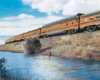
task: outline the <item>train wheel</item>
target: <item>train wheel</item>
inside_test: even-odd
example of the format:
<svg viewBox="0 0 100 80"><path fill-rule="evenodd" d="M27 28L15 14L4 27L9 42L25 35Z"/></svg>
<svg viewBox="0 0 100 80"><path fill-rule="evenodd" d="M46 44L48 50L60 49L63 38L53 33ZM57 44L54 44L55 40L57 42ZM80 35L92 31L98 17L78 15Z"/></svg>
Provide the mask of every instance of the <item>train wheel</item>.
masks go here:
<svg viewBox="0 0 100 80"><path fill-rule="evenodd" d="M45 38L45 35L43 35L43 38Z"/></svg>
<svg viewBox="0 0 100 80"><path fill-rule="evenodd" d="M65 30L64 29L63 34L66 34L68 32Z"/></svg>
<svg viewBox="0 0 100 80"><path fill-rule="evenodd" d="M74 32L73 28L71 31L70 29L70 34L73 34Z"/></svg>
<svg viewBox="0 0 100 80"><path fill-rule="evenodd" d="M70 30L71 34L75 33L74 32L74 28L73 30Z"/></svg>
<svg viewBox="0 0 100 80"><path fill-rule="evenodd" d="M73 29L72 31L72 35L73 34L77 33L78 30L77 29Z"/></svg>
<svg viewBox="0 0 100 80"><path fill-rule="evenodd" d="M47 34L43 35L43 38L46 38L47 36Z"/></svg>
<svg viewBox="0 0 100 80"><path fill-rule="evenodd" d="M100 26L97 26L98 31L100 28Z"/></svg>
<svg viewBox="0 0 100 80"><path fill-rule="evenodd" d="M74 29L74 33L78 33L78 29Z"/></svg>
<svg viewBox="0 0 100 80"><path fill-rule="evenodd" d="M77 33L78 30L76 29L72 29L74 30L70 30L70 34L74 34Z"/></svg>
<svg viewBox="0 0 100 80"><path fill-rule="evenodd" d="M85 30L84 26L83 28L80 28L80 32L84 32Z"/></svg>
<svg viewBox="0 0 100 80"><path fill-rule="evenodd" d="M67 30L69 31L66 33L71 34L71 30Z"/></svg>
<svg viewBox="0 0 100 80"><path fill-rule="evenodd" d="M98 29L100 29L100 26L98 26Z"/></svg>
<svg viewBox="0 0 100 80"><path fill-rule="evenodd" d="M90 32L95 31L97 27L95 26L89 26L91 27L87 27L87 31Z"/></svg>

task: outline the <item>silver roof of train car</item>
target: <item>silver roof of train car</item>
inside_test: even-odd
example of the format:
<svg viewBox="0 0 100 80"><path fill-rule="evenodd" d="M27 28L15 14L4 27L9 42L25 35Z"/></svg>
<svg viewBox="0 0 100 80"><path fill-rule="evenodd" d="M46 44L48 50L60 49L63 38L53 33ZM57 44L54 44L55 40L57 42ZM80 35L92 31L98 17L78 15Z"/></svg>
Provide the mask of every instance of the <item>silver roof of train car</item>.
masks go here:
<svg viewBox="0 0 100 80"><path fill-rule="evenodd" d="M49 23L41 27L43 28L48 27L52 25L58 24L63 22L68 21L75 19L76 19L76 15L68 18L67 18L56 21Z"/></svg>
<svg viewBox="0 0 100 80"><path fill-rule="evenodd" d="M53 22L47 24L41 27L43 28L48 27L54 25L59 24L63 22L71 21L72 20L77 19L77 15L67 18L63 19ZM100 9L99 11L97 11L83 15L81 16L82 18L90 16L97 14L99 14L100 13Z"/></svg>

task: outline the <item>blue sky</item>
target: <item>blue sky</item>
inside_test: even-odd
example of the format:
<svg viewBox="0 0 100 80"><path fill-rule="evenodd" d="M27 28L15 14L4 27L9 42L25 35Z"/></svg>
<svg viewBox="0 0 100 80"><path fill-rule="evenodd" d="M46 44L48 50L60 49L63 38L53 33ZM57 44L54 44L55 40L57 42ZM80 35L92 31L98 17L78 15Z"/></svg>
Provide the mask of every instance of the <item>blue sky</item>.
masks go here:
<svg viewBox="0 0 100 80"><path fill-rule="evenodd" d="M42 16L47 16L46 13L41 13L36 9L33 10L31 7L31 6L23 4L24 3L20 0L0 0L0 18L14 16L16 16L22 13L25 13L31 15L35 15L37 17L42 17L40 16L44 17Z"/></svg>
<svg viewBox="0 0 100 80"><path fill-rule="evenodd" d="M100 8L100 0L0 0L0 44L4 43L5 40L11 37L28 31L39 28L40 27L45 24L61 19L74 15L80 12L83 13L87 13L99 10Z"/></svg>

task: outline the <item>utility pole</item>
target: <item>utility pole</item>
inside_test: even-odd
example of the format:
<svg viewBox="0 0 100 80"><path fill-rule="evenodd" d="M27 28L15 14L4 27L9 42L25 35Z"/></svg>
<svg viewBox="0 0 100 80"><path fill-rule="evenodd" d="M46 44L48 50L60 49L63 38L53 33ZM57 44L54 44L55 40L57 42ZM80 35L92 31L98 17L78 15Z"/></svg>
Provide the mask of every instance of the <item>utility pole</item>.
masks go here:
<svg viewBox="0 0 100 80"><path fill-rule="evenodd" d="M80 33L80 19L81 15L85 15L83 13L79 13L77 14L78 24L78 30Z"/></svg>
<svg viewBox="0 0 100 80"><path fill-rule="evenodd" d="M39 37L41 38L41 28L38 29L40 29L40 33Z"/></svg>

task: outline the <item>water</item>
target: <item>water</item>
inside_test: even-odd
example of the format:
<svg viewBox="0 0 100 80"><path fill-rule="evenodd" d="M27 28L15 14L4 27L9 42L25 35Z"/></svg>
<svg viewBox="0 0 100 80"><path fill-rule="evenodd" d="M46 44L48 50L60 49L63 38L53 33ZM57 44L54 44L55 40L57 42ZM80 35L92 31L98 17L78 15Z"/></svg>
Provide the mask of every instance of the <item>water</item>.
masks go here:
<svg viewBox="0 0 100 80"><path fill-rule="evenodd" d="M7 60L5 65L8 73L9 73L12 78L12 80L100 80L100 62L83 61L81 60L73 60L65 59L54 57L42 56L41 55L30 57L25 56L25 54L5 52L0 52L0 58L4 57ZM19 78L17 79L13 78L15 77Z"/></svg>

